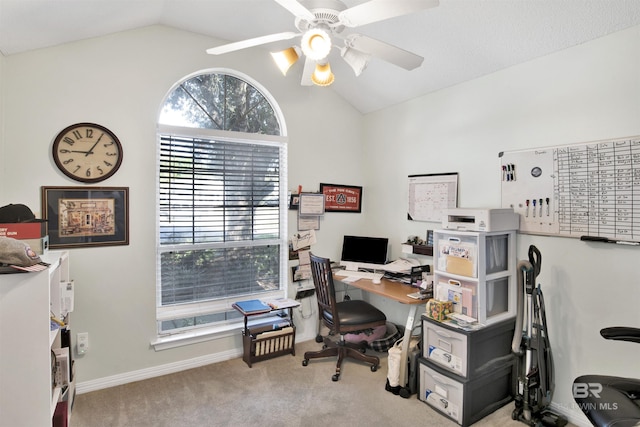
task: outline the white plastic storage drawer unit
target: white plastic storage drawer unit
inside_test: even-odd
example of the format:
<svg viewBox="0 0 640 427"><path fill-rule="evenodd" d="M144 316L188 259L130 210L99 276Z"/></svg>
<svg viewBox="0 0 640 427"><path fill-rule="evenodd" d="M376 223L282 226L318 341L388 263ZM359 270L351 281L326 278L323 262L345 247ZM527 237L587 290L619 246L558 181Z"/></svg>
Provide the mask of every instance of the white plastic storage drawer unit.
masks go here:
<svg viewBox="0 0 640 427"><path fill-rule="evenodd" d="M465 378L474 378L514 360L510 350L515 328L515 319L511 319L472 331L466 331L431 319L423 314L422 319L423 343L423 357L445 369Z"/></svg>
<svg viewBox="0 0 640 427"><path fill-rule="evenodd" d="M515 317L516 291L515 231L483 232L470 232L446 230L436 230L434 234L434 298L441 300L451 300L454 304L454 312L470 317L482 325L487 325Z"/></svg>
<svg viewBox="0 0 640 427"><path fill-rule="evenodd" d="M419 399L451 419L463 427L469 426L503 406L512 400L515 388L515 375L514 362L506 363L502 366L472 380L465 379L448 373L428 360L420 358L420 368L419 376L420 384Z"/></svg>

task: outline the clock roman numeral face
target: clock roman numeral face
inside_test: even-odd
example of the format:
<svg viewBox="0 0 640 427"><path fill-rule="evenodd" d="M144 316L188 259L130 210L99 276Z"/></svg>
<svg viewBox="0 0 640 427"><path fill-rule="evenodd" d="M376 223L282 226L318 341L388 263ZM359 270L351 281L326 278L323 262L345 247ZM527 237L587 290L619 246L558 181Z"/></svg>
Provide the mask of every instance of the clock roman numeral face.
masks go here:
<svg viewBox="0 0 640 427"><path fill-rule="evenodd" d="M60 170L68 176L76 180L89 183L102 181L114 174L120 166L122 159L122 147L117 137L109 130L99 125L87 123L80 123L64 129L56 138L53 145L53 157Z"/></svg>

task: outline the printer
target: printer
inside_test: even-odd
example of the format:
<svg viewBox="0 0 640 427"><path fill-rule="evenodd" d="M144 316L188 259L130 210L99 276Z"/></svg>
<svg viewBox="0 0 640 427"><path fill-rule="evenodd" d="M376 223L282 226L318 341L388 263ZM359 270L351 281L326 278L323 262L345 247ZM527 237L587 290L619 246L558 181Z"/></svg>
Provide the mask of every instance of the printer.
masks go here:
<svg viewBox="0 0 640 427"><path fill-rule="evenodd" d="M519 214L515 213L513 208L502 208L498 209L484 208L452 208L445 209L442 221L442 227L449 230L470 231L479 232L477 231L487 232L517 230L519 229Z"/></svg>

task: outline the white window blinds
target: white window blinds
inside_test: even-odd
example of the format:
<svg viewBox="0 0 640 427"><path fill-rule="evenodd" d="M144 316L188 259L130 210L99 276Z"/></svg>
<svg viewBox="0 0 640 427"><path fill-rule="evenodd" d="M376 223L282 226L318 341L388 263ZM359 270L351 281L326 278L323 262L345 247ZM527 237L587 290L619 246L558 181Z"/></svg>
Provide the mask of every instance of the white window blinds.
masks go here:
<svg viewBox="0 0 640 427"><path fill-rule="evenodd" d="M161 287L160 306L180 304L245 295L280 289L281 219L281 164L283 145L224 141L213 139L160 135L159 202L159 238Z"/></svg>

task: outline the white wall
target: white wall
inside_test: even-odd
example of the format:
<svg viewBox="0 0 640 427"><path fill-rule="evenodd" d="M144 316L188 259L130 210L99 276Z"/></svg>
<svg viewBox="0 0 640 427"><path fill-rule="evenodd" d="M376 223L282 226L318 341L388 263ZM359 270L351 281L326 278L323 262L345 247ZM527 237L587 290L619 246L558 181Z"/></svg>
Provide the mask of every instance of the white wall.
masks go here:
<svg viewBox="0 0 640 427"><path fill-rule="evenodd" d="M3 58L2 78L5 131L0 144L0 165L6 178L0 182L0 204L25 203L40 216L40 186L82 186L57 171L50 154L52 140L58 132L69 124L86 121L99 123L113 130L123 144L124 158L120 171L99 185L130 187L130 246L72 249L70 258L72 275L76 283L76 309L73 314L73 332L89 332L90 351L75 361L79 384L120 376L119 381L128 374L215 354L233 354L241 348L240 335L155 353L149 343L156 335L155 312L155 195L156 121L163 99L174 83L197 71L215 67L235 69L253 78L271 92L283 110L289 134L289 165L291 189L300 184L308 191L317 191L319 182L362 183L363 168L347 163L360 153L361 130L359 123L361 116L341 98L320 87L300 87L294 74L284 78L275 67L264 66L272 62L267 50L258 49L217 57L205 54L206 48L221 43L212 39L159 26L132 31ZM348 217L327 216L318 235L318 251L333 256L340 248L333 233L343 234L345 229L363 221L365 214ZM293 217L290 221L290 232L296 231Z"/></svg>
<svg viewBox="0 0 640 427"><path fill-rule="evenodd" d="M406 221L407 174L457 171L460 175L460 207L500 206L499 151L545 146L640 134L640 27L634 28L362 117L329 89L299 87L270 67L267 51L256 49L213 58L203 52L214 43L213 39L156 26L0 59L1 100L0 132L0 204L25 203L39 214L41 185L79 185L57 171L50 154L52 138L66 125L91 120L111 128L123 142L125 160L119 172L102 185L131 187L130 246L76 249L71 252L72 275L76 281L76 310L73 315L74 332L89 331L91 351L75 363L80 384L207 356L235 351L241 346L239 336L160 352L153 351L148 344L155 336L155 125L160 104L171 86L186 75L212 67L232 68L251 76L272 93L284 112L289 134L289 188L316 191L320 182L364 186L363 214L326 213L313 251L335 259L339 255L340 237L347 232L385 235L391 239L394 257L399 255L399 244L411 234L424 235L427 228L438 228L438 224ZM544 255L540 279L547 303L551 342L557 365L556 405L573 411L570 384L577 374L599 372L627 375L639 371L634 344L603 341L597 330L610 325L640 325L638 286L640 273L633 267L639 253L636 248L591 245L567 238L519 236L518 255L524 257L529 244L535 244ZM393 321L402 321L405 312L395 304L375 299ZM290 211L289 232L295 232L295 211ZM306 335L313 328L307 324L300 328Z"/></svg>
<svg viewBox="0 0 640 427"><path fill-rule="evenodd" d="M412 234L424 236L427 229L439 228L441 224L408 222L403 208L407 199L407 174L459 172L459 207L500 207L500 178L498 153L502 151L576 143L602 139L640 135L640 26L607 37L514 67L366 116L364 126L370 163L376 162L381 173L368 169L367 183L375 190L373 228L386 228L388 235L398 241ZM623 376L636 375L640 372L637 344L606 341L598 335L602 327L618 325L640 326L640 271L635 267L640 253L638 249L613 245L587 244L576 239L519 235L518 259L526 259L529 245L535 244L542 253L542 269L539 278L546 301L551 343L556 363L556 392L553 401L564 410L576 410L571 393L572 380L580 374L599 372Z"/></svg>
<svg viewBox="0 0 640 427"><path fill-rule="evenodd" d="M0 96L0 201L2 198L2 190L3 182L6 182L5 173L5 169L3 166L3 159L5 158L4 149L4 113L4 96ZM0 54L0 94L4 93L4 84L5 80L3 76L5 57Z"/></svg>

